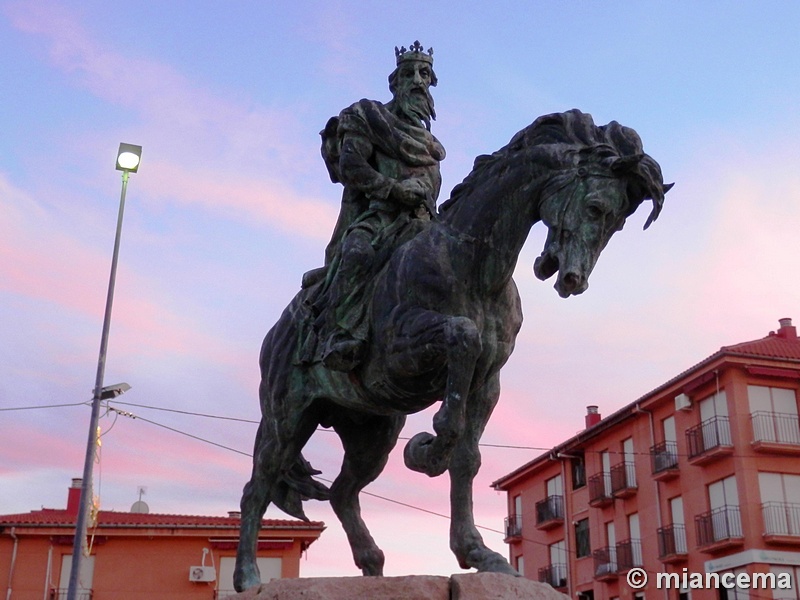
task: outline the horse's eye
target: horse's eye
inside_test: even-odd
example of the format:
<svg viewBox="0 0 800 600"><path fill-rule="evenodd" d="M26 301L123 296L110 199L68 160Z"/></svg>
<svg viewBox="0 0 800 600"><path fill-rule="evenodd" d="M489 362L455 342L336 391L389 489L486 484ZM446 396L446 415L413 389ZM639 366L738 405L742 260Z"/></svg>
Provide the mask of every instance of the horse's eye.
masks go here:
<svg viewBox="0 0 800 600"><path fill-rule="evenodd" d="M592 205L587 206L587 213L589 218L594 219L600 219L603 215L603 210L596 205L592 204Z"/></svg>
<svg viewBox="0 0 800 600"><path fill-rule="evenodd" d="M584 167L580 167L577 171L577 175L580 177L584 177L588 174L588 170Z"/></svg>

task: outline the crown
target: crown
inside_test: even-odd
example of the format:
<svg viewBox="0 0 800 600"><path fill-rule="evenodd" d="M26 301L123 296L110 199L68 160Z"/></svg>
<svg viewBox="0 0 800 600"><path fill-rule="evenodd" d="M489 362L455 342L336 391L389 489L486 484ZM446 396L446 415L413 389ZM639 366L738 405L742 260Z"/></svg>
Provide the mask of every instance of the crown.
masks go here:
<svg viewBox="0 0 800 600"><path fill-rule="evenodd" d="M399 48L395 46L395 52L397 65L399 66L401 62L409 60L422 61L426 62L432 65L433 61L433 48L428 48L427 53L423 51L423 47L417 39L407 50L403 45Z"/></svg>

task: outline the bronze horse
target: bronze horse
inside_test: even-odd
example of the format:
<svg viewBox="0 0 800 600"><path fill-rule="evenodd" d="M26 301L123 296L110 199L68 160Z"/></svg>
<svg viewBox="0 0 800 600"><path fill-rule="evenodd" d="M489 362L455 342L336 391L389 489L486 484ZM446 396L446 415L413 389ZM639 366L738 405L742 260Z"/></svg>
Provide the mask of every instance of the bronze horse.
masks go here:
<svg viewBox="0 0 800 600"><path fill-rule="evenodd" d="M473 170L439 209L438 217L426 223L421 232L394 253L376 279L370 310L370 348L365 362L352 374L330 371L317 361L306 365L299 359L309 322L308 303L315 286L300 291L265 338L260 355L262 419L256 437L252 477L243 492L241 534L233 583L239 592L260 583L255 554L260 524L269 502L295 517L305 519L301 501L311 498L329 500L348 537L356 565L367 575L382 575L384 557L361 518L358 493L382 472L407 416L441 401L432 423L435 434L418 433L405 445L406 466L434 477L448 471L451 479L450 546L462 568L517 574L504 557L486 547L473 521L472 484L480 465L479 440L498 399L500 370L511 354L522 320L519 295L511 275L532 225L541 220L549 227L545 247L533 270L542 281L559 272L555 288L561 297L582 293L602 248L646 198L654 202L646 227L659 215L666 190L658 163L644 153L637 132L613 122L599 128L588 115L576 110L541 117L514 136L508 145L493 154L477 158ZM316 473L300 453L317 426L332 427L340 437L345 451L341 471L329 489L311 477Z"/></svg>

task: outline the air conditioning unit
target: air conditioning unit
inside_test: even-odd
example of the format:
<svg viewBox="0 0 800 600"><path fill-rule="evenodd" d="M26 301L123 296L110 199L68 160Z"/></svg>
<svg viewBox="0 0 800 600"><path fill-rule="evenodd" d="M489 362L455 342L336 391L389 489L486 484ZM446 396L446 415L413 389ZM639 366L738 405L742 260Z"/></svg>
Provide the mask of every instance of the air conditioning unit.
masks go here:
<svg viewBox="0 0 800 600"><path fill-rule="evenodd" d="M692 405L689 396L684 393L682 393L675 396L675 409L677 410L686 411L691 410Z"/></svg>
<svg viewBox="0 0 800 600"><path fill-rule="evenodd" d="M200 566L191 566L189 573L189 580L193 582L212 582L216 580L216 573L214 567Z"/></svg>

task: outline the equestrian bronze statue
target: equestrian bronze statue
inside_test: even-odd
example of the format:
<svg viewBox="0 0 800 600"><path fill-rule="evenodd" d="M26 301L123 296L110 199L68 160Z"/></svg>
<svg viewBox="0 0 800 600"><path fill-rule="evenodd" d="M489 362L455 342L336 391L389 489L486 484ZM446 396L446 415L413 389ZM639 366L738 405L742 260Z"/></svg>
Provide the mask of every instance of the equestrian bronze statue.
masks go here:
<svg viewBox="0 0 800 600"><path fill-rule="evenodd" d="M593 266L611 237L646 199L653 203L645 228L657 218L670 185L664 185L659 164L644 152L637 132L616 122L596 127L590 115L573 110L539 117L496 153L477 157L472 171L436 210L438 163L445 155L435 139L411 128L427 130L431 123L415 112L405 133L417 145L423 164L410 165L392 154L390 144L372 142L358 148L383 180L378 194L357 192L349 214L341 217L323 268L305 274L303 286L265 337L260 354L262 419L256 435L252 476L243 491L241 533L233 584L239 592L260 583L256 554L258 531L270 502L296 518L307 519L301 502L308 499L329 500L347 535L356 565L366 575L382 575L384 558L361 517L358 493L381 474L408 415L438 404L430 432L417 433L405 446L404 456L407 467L434 477L448 472L451 486L450 546L462 568L517 574L504 557L486 547L473 519L472 485L480 464L479 440L500 395L500 370L511 354L522 323L520 299L512 274L531 227L540 221L549 229L544 248L532 268L541 281L557 274L555 289L562 298L585 292ZM347 145L351 117L392 134L391 121L405 119L388 103L385 111L374 104L346 110L323 131L323 154L333 179L358 187L347 175ZM313 478L317 473L301 453L317 427L334 428L345 448L342 469L329 488ZM432 66L432 54L416 46L397 51L398 69L415 62L410 77L431 84L433 71L420 74L420 64ZM366 254L366 265L355 275L347 269L348 251ZM345 298L345 291L358 282L359 298ZM337 314L339 302L349 302L348 315ZM356 324L341 337L341 322Z"/></svg>

